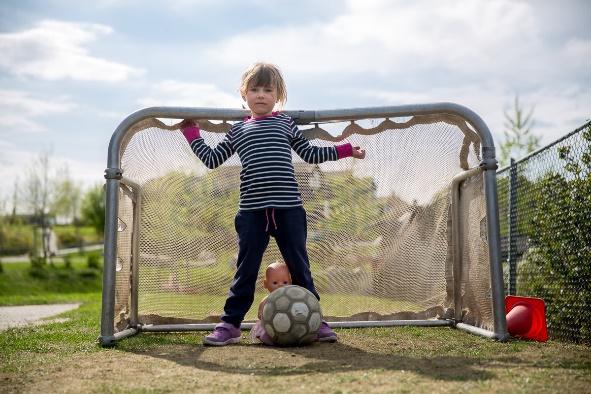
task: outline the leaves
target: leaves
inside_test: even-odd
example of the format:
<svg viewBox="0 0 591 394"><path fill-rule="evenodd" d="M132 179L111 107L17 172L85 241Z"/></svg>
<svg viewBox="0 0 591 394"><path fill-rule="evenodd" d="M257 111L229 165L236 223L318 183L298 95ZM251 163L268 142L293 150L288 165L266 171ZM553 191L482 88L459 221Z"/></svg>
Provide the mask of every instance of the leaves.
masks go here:
<svg viewBox="0 0 591 394"><path fill-rule="evenodd" d="M580 144L558 147L558 157L562 164L561 172L552 171L535 183L535 187L540 190L527 234L530 239L531 247L519 269L519 289L522 294L535 295L544 299L547 305L547 317L551 331L566 335L572 340L591 343L591 316L589 312L591 305L591 173L588 163L591 152L589 133L591 126L584 133Z"/></svg>
<svg viewBox="0 0 591 394"><path fill-rule="evenodd" d="M81 213L83 222L94 227L98 234L104 234L105 218L105 193L103 187L99 184L89 189L89 190L84 197L82 202Z"/></svg>
<svg viewBox="0 0 591 394"><path fill-rule="evenodd" d="M540 145L540 138L530 132L534 124L533 117L534 108L532 107L526 116L519 102L519 98L517 95L514 102L513 114L509 114L506 110L504 113L505 119L504 141L500 145L500 162L501 166L505 166L509 164L510 158L519 158L536 150Z"/></svg>

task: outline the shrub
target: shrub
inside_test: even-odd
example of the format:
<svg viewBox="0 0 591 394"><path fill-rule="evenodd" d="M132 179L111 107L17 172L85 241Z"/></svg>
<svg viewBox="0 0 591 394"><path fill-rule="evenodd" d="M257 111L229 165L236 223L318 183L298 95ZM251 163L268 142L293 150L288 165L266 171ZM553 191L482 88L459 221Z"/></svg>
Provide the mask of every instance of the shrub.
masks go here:
<svg viewBox="0 0 591 394"><path fill-rule="evenodd" d="M0 255L17 255L24 254L33 248L33 229L31 226L21 225L10 225L6 224L0 226Z"/></svg>
<svg viewBox="0 0 591 394"><path fill-rule="evenodd" d="M90 269L100 269L100 255L96 253L91 253L87 255L87 267Z"/></svg>
<svg viewBox="0 0 591 394"><path fill-rule="evenodd" d="M44 259L40 257L32 256L30 262L31 260L31 266L29 270L29 273L31 277L39 279L45 279L49 278L49 274L46 268L46 263Z"/></svg>
<svg viewBox="0 0 591 394"><path fill-rule="evenodd" d="M63 248L75 247L77 246L83 241L81 237L76 236L76 234L72 232L60 232L58 233L59 245Z"/></svg>
<svg viewBox="0 0 591 394"><path fill-rule="evenodd" d="M550 331L565 333L573 341L591 343L591 244L591 123L582 134L583 149L576 152L569 146L564 146L558 149L560 159L564 165L564 171L559 174L552 172L540 180L537 186L541 192L534 211L529 235L532 246L519 269L519 293L537 295L544 299L547 305L547 317Z"/></svg>
<svg viewBox="0 0 591 394"><path fill-rule="evenodd" d="M100 234L97 234L93 227L87 226L76 227L75 225L60 225L53 228L59 240L60 247L64 248L77 247L81 244L85 245L90 244L94 244L102 242L102 238Z"/></svg>
<svg viewBox="0 0 591 394"><path fill-rule="evenodd" d="M64 263L64 267L69 270L73 269L72 268L72 259L71 255L64 255L63 258Z"/></svg>
<svg viewBox="0 0 591 394"><path fill-rule="evenodd" d="M78 273L79 277L84 280L91 280L96 279L100 277L100 270L98 269L89 268L81 270Z"/></svg>

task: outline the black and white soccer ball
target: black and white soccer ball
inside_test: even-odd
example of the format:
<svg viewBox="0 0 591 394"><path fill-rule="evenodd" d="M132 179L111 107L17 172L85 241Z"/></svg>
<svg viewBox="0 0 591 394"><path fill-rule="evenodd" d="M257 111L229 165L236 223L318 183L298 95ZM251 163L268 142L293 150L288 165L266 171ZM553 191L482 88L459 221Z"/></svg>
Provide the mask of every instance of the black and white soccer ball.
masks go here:
<svg viewBox="0 0 591 394"><path fill-rule="evenodd" d="M315 296L309 291L302 287L294 285L289 285L277 289L270 294L263 309L262 318L263 326L268 336L272 339L275 344L282 346L297 346L309 344L313 342L315 338L322 321L322 315L319 302Z"/></svg>

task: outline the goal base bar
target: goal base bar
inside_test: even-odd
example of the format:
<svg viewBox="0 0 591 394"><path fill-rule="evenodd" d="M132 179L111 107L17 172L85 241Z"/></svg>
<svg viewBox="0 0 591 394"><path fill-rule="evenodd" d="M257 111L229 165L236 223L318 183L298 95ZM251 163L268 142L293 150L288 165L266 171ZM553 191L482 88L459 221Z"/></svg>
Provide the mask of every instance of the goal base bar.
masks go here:
<svg viewBox="0 0 591 394"><path fill-rule="evenodd" d="M354 328L415 326L422 327L454 327L467 332L484 337L501 341L508 340L508 335L500 335L494 332L467 324L463 323L456 323L452 320L446 319L428 319L426 320L396 320L374 321L343 321L327 322L333 328ZM157 333L176 332L209 331L214 330L216 323L196 323L194 324L170 324L148 325L140 325L136 328L128 328L111 336L103 336L99 337L99 342L103 347L113 346L120 340L137 334L141 332L153 332ZM241 330L249 330L256 324L252 322L241 323Z"/></svg>
<svg viewBox="0 0 591 394"><path fill-rule="evenodd" d="M454 326L461 330L477 335L492 339L498 340L502 342L506 341L509 337L508 333L501 334L464 323L458 323Z"/></svg>
<svg viewBox="0 0 591 394"><path fill-rule="evenodd" d="M137 328L128 328L124 330L119 332L118 332L113 335L109 336L99 336L98 340L101 346L106 347L114 346L119 340L138 334L141 331Z"/></svg>
<svg viewBox="0 0 591 394"><path fill-rule="evenodd" d="M327 322L333 328L356 328L379 327L406 326L454 326L453 321L449 320L429 319L431 320L397 320L375 321L347 321ZM173 332L196 331L203 331L214 330L216 323L197 323L195 324L173 324L151 325L145 325L140 327L141 332ZM249 322L242 323L240 328L243 330L251 329L255 323Z"/></svg>

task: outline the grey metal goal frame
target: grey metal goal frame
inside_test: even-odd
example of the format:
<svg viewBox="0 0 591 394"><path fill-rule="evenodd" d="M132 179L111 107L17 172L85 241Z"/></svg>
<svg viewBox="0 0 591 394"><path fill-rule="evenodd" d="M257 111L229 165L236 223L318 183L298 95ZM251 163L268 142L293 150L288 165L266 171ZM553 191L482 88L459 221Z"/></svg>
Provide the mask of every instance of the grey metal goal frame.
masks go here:
<svg viewBox="0 0 591 394"><path fill-rule="evenodd" d="M453 103L443 102L439 103L345 109L284 111L299 124L396 117L411 117L421 115L454 115L460 117L472 126L481 139L481 161L479 166L459 173L452 180L452 230L453 250L454 302L455 317L449 319L329 322L334 327L421 326L449 326L489 338L504 341L509 337L506 326L503 276L500 258L500 235L496 175L497 163L493 138L487 126L480 116L467 107ZM120 162L122 142L135 124L149 118L193 119L208 119L226 121L238 121L250 114L247 110L211 108L165 107L150 107L135 112L126 117L115 130L109 143L107 167L105 171L106 185L106 215L104 239L104 263L100 344L104 346L112 346L119 340L143 332L172 332L206 330L212 330L215 324L178 324L140 325L138 320L138 248L139 220L134 220L132 240L130 304L130 326L115 334L114 321L118 227L118 212L120 185L125 185L134 191L134 218L139 219L140 195L140 186L124 176ZM493 317L493 331L488 330L462 322L460 286L462 271L462 244L458 240L461 234L459 202L461 183L479 172L483 173L486 204L486 216ZM251 327L254 323L243 323L241 328L246 329Z"/></svg>

